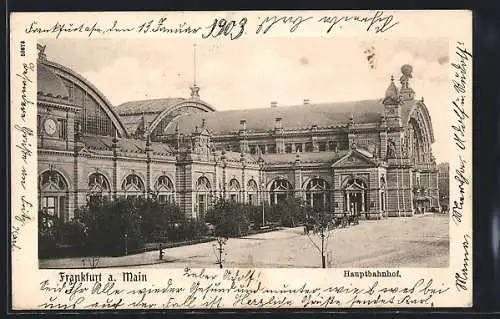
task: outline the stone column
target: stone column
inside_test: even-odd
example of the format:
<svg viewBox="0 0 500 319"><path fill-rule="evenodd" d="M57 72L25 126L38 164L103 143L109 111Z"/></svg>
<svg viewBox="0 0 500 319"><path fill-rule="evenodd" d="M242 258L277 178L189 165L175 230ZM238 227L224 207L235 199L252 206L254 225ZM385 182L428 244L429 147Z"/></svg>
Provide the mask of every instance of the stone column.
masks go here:
<svg viewBox="0 0 500 319"><path fill-rule="evenodd" d="M346 193L346 201L347 211L350 212L350 192L346 192L345 195Z"/></svg>
<svg viewBox="0 0 500 319"><path fill-rule="evenodd" d="M365 208L365 191L363 191L361 192L362 198L362 211L366 211Z"/></svg>
<svg viewBox="0 0 500 319"><path fill-rule="evenodd" d="M247 197L246 186L245 169L245 163L243 163L242 168L242 175L241 180L242 178L241 192L241 196L242 198L240 199L241 203L247 203Z"/></svg>
<svg viewBox="0 0 500 319"><path fill-rule="evenodd" d="M70 201L68 197L68 208L67 206L68 212L67 216L63 215L64 220L65 222L74 217L74 210L78 208L79 208L79 187L78 183L79 179L79 157L77 152L75 152L74 162L73 167L73 174L74 172L73 181L73 205L72 207L69 205ZM70 181L68 181L69 185ZM69 209L72 208L71 210Z"/></svg>
<svg viewBox="0 0 500 319"><path fill-rule="evenodd" d="M263 206L266 201L266 186L264 178L264 167L262 163L259 163L259 185L258 185L260 192L258 192L258 199L259 201Z"/></svg>
<svg viewBox="0 0 500 319"><path fill-rule="evenodd" d="M406 216L406 210L405 193L406 188L405 183L405 178L404 169L405 168L401 169L401 187L400 185L401 193L401 198L403 206L402 209L404 213L404 216ZM401 160L402 162L402 159Z"/></svg>
<svg viewBox="0 0 500 319"><path fill-rule="evenodd" d="M146 147L146 157L147 155L146 162L146 198L148 198L150 197L150 193L152 189L151 184L151 162L150 149L149 142L147 142Z"/></svg>
<svg viewBox="0 0 500 319"><path fill-rule="evenodd" d="M117 199L118 184L117 180L118 178L118 174L117 169L118 169L117 165L118 145L117 146L118 140L118 135L115 131L115 136L113 139L112 150L113 148L113 174L112 179L113 199Z"/></svg>
<svg viewBox="0 0 500 319"><path fill-rule="evenodd" d="M226 179L227 177L226 168L226 164L224 160L223 164L222 173L222 188L223 186L222 193L222 197L223 199L227 199L227 183Z"/></svg>
<svg viewBox="0 0 500 319"><path fill-rule="evenodd" d="M217 170L218 165L217 160L214 165L214 181L213 185L214 191L214 196L216 196L218 198L220 195L219 183L217 182L218 180L218 168Z"/></svg>
<svg viewBox="0 0 500 319"><path fill-rule="evenodd" d="M301 187L302 181L302 173L300 167L296 167L294 171L294 197L298 198L302 198L302 191Z"/></svg>
<svg viewBox="0 0 500 319"><path fill-rule="evenodd" d="M380 153L380 158L385 158L387 154L387 133L386 131L382 131L379 133L380 139L380 150L379 155Z"/></svg>

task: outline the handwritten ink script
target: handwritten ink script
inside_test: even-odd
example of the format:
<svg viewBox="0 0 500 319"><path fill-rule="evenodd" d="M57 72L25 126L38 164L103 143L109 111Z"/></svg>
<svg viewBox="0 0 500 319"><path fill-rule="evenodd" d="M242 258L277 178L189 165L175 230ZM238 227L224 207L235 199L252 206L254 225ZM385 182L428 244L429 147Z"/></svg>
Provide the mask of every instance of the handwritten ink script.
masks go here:
<svg viewBox="0 0 500 319"><path fill-rule="evenodd" d="M94 37L119 34L143 34L194 35L199 36L203 39L212 38L226 38L232 40L244 38L249 32L257 35L270 34L275 30L280 32L287 31L291 34L298 32L307 26L317 27L328 35L335 29L339 29L362 26L366 32L377 34L392 30L400 23L394 16L383 11L375 11L375 12L362 15L324 16L317 18L310 16L292 15L282 16L278 15L258 17L256 21L251 21L245 16L233 20L221 17L217 17L205 24L195 24L188 21L178 22L172 22L165 17L154 19L148 19L137 24L128 24L117 20L107 23L98 21L88 22L63 22L57 21L50 24L44 24L34 20L26 26L24 32L28 34L34 34L58 38L75 34L84 34L88 37Z"/></svg>
<svg viewBox="0 0 500 319"><path fill-rule="evenodd" d="M455 285L458 291L467 290L467 282L469 279L469 274L470 264L471 260L470 259L471 237L469 234L465 234L463 237L462 245L464 257L462 267L459 271L455 273L455 281L456 279Z"/></svg>
<svg viewBox="0 0 500 319"><path fill-rule="evenodd" d="M121 280L120 276L110 274L74 275L60 276L60 280L44 280L39 283L42 301L38 306L43 309L69 310L76 309L161 309L172 308L183 309L206 308L296 308L361 307L369 305L432 307L435 300L448 292L450 288L432 278L423 278L400 285L391 280L375 279L365 279L357 284L337 285L326 287L317 287L306 281L290 284L283 282L269 286L269 280L263 280L264 276L260 271L251 269L243 270L234 269L217 272L205 269L197 270L186 268L180 276L151 280L155 284L150 284L146 281L131 283Z"/></svg>
<svg viewBox="0 0 500 319"><path fill-rule="evenodd" d="M454 90L455 96L451 104L454 117L452 128L454 145L458 155L458 166L452 174L456 186L455 191L450 191L450 197L452 201L451 217L457 227L461 225L466 217L465 210L466 206L467 194L466 188L470 183L470 164L465 157L470 148L467 138L468 124L469 115L466 111L466 100L469 94L469 78L471 77L469 68L472 64L472 54L462 42L457 42L454 59L452 59L451 65L453 69L452 85ZM471 236L467 233L463 235L463 240L460 244L462 248L463 258L462 268L455 273L455 286L458 291L464 291L468 289L467 284L470 279L471 259L470 261Z"/></svg>
<svg viewBox="0 0 500 319"><path fill-rule="evenodd" d="M11 246L15 249L21 249L18 240L22 233L22 229L32 220L33 203L29 199L31 197L27 189L27 184L29 180L28 170L30 157L33 155L34 141L34 133L32 129L26 125L28 116L32 111L31 109L35 107L34 101L30 100L29 95L33 92L35 85L33 82L33 75L35 71L35 67L34 63L22 63L21 72L16 74L16 78L20 83L20 91L16 94L19 101L18 114L21 123L14 124L14 137L18 142L15 146L17 151L13 154L15 162L20 163L20 167L18 171L13 173L13 179L17 181L21 186L20 190L16 195L20 204L20 211L14 213L14 219L11 226Z"/></svg>

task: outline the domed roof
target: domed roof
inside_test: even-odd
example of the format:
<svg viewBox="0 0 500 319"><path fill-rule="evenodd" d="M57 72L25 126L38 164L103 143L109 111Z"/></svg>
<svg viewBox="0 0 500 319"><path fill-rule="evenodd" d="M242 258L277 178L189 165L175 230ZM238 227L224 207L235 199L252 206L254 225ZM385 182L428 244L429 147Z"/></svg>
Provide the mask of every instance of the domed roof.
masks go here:
<svg viewBox="0 0 500 319"><path fill-rule="evenodd" d="M41 63L37 63L37 93L42 95L47 96L65 99L69 99L69 94L61 78L48 68L48 67Z"/></svg>

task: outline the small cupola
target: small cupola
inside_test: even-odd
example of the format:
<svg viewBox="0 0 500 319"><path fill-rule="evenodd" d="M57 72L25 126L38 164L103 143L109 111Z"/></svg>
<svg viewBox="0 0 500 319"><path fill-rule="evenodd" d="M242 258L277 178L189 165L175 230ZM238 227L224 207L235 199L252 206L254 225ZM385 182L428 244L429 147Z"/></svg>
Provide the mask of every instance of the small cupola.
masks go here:
<svg viewBox="0 0 500 319"><path fill-rule="evenodd" d="M390 84L386 90L385 95L383 102L383 104L387 105L392 104L390 105L398 104L399 102L399 91L394 82L394 78L392 75L390 79Z"/></svg>

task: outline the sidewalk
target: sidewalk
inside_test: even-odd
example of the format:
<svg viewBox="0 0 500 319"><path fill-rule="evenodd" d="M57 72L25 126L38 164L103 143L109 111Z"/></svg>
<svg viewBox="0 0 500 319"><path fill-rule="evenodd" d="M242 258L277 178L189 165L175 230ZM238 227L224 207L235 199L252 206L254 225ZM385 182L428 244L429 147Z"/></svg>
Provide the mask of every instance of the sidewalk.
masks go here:
<svg viewBox="0 0 500 319"><path fill-rule="evenodd" d="M116 257L96 257L95 259L92 257L65 258L55 259L39 259L39 268L48 269L70 269L93 268L129 267L143 265L151 265L174 261L174 259L168 257L166 253L161 261L159 258L159 250L146 252L132 255ZM93 262L96 267L91 267ZM163 251L167 253L167 250Z"/></svg>
<svg viewBox="0 0 500 319"><path fill-rule="evenodd" d="M92 263L95 263L92 257L63 258L39 259L39 268L48 269L71 269L94 268L130 267L145 265L152 265L164 263L174 262L178 260L176 257L169 256L169 252L189 246L212 246L213 241L191 245L181 246L164 249L164 255L162 260L159 259L159 250L155 250L126 256L112 257L96 257L97 263L96 267L92 267ZM242 240L246 239L263 240L274 238L284 238L288 236L292 233L297 232L297 228L286 228L273 231L245 236L238 238ZM299 233L303 229L300 227Z"/></svg>

